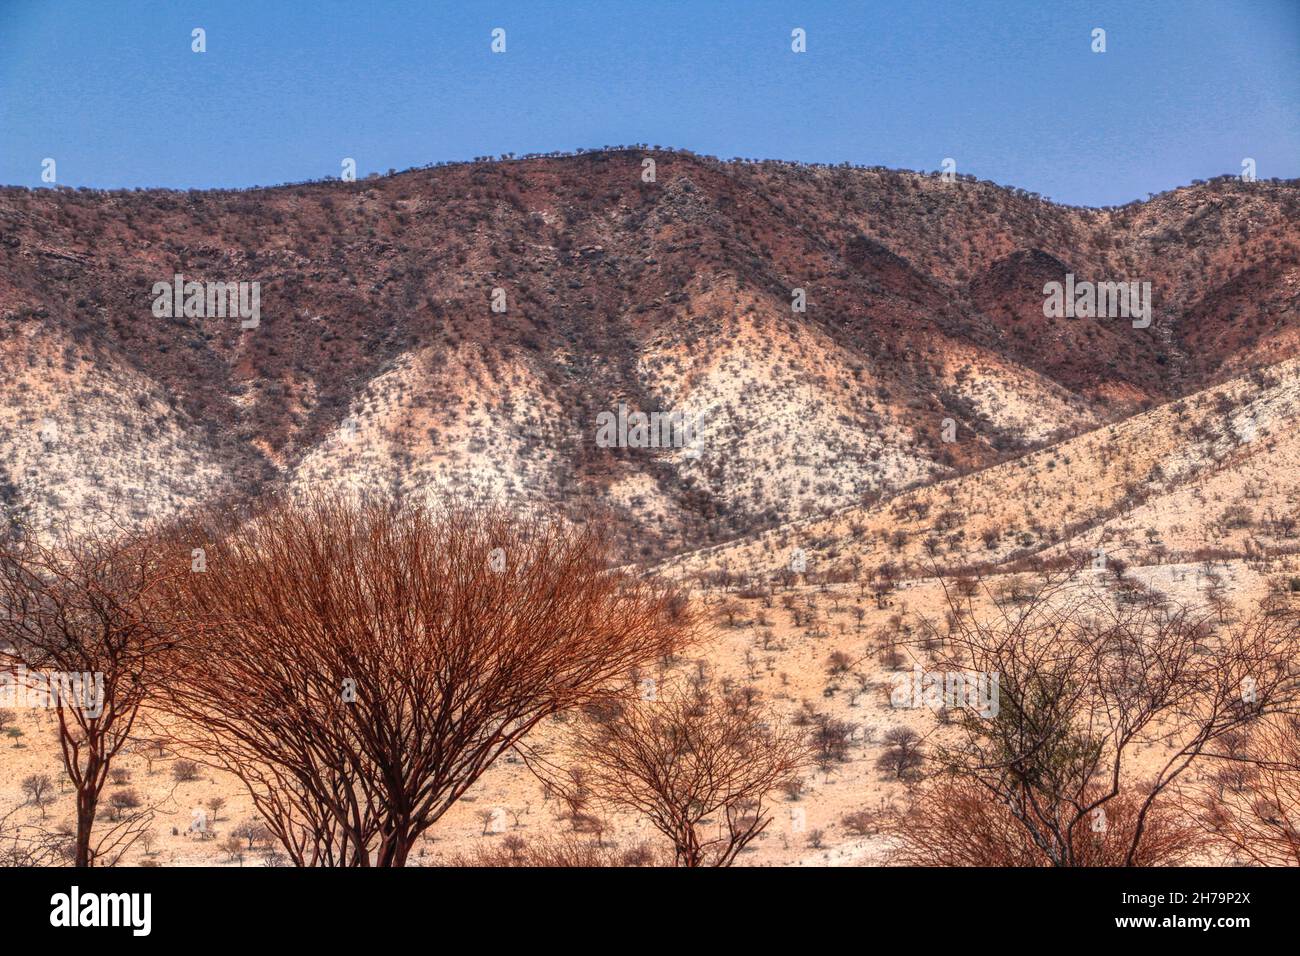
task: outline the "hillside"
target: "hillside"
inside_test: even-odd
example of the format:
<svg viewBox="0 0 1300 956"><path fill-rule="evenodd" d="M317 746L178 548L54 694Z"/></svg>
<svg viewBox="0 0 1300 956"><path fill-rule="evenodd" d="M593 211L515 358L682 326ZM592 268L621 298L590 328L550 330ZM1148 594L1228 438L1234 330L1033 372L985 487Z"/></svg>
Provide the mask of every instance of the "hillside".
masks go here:
<svg viewBox="0 0 1300 956"><path fill-rule="evenodd" d="M1300 183L1213 180L1117 209L1076 209L984 182L885 170L719 161L679 152L632 149L440 166L351 183L322 182L238 192L0 190L0 493L9 507L32 509L43 518L87 521L96 510L135 520L215 496L340 485L408 496L440 489L554 504L583 519L597 508L630 557L651 560L839 509L868 506L915 486L989 467L1297 353L1300 307ZM1099 281L1151 281L1155 320L1144 330L1123 319L1044 319L1042 286L1067 272ZM259 327L219 318L155 318L151 288L178 273L196 281L261 283ZM704 420L702 450L597 447L596 416L624 404L645 411L676 409ZM655 182L642 181L643 157L656 160ZM804 289L807 312L792 311L793 289Z"/></svg>
<svg viewBox="0 0 1300 956"><path fill-rule="evenodd" d="M1102 551L1108 560L1145 566L1227 556L1262 557L1300 552L1300 404L1300 360L1289 360L987 469L909 491L874 506L848 508L827 517L798 522L736 542L693 553L668 564L675 572L724 572L767 579L780 578L797 548L814 580L857 581L865 568L915 574L935 569L997 571L1031 559L1091 561Z"/></svg>

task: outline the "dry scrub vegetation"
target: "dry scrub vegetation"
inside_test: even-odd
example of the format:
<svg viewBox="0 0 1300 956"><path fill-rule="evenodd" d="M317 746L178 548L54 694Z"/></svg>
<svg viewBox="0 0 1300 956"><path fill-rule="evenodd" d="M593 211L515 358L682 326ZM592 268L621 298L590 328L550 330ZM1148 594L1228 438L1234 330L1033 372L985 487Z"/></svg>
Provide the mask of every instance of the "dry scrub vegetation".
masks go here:
<svg viewBox="0 0 1300 956"><path fill-rule="evenodd" d="M0 546L0 647L7 672L102 672L102 712L90 715L73 700L28 712L0 709L7 782L0 809L0 857L7 863L94 866L180 862L338 866L602 866L862 863L1063 866L1297 862L1300 791L1300 616L1288 578L1245 577L1241 566L1200 569L1235 583L1234 600L1199 601L1190 576L1155 585L1157 569L1072 567L993 575L901 579L885 567L839 585L793 573L771 582L719 582L691 593L668 579L619 569L597 529L485 507L405 505L322 497L204 513L140 532L105 532L50 541L19 525ZM900 706L896 688L917 668L926 673L998 675L993 709L948 702Z"/></svg>
<svg viewBox="0 0 1300 956"><path fill-rule="evenodd" d="M1113 209L1071 208L971 177L717 158L635 145L446 165L354 182L319 182L244 191L0 189L0 504L44 518L165 517L217 496L332 485L403 496L468 488L579 514L594 499L618 510L609 528L628 559L655 561L840 508L861 507L938 478L955 478L1293 356L1300 341L1300 183L1221 177ZM1043 317L1042 286L1067 274L1151 279L1157 308L1151 329ZM644 411L680 409L704 415L710 454L703 459L598 448L590 441L595 415L623 401ZM257 331L188 316L156 320L148 311L151 284L181 271L196 280L260 282L264 317ZM1008 548L1032 523L1000 523ZM791 289L807 292L807 312L792 313ZM656 160L657 182L641 180L643 159ZM507 312L490 311L494 288L506 294ZM41 440L46 419L58 426L58 441ZM957 442L942 439L945 419L957 425ZM1149 464L1122 483L1147 481Z"/></svg>

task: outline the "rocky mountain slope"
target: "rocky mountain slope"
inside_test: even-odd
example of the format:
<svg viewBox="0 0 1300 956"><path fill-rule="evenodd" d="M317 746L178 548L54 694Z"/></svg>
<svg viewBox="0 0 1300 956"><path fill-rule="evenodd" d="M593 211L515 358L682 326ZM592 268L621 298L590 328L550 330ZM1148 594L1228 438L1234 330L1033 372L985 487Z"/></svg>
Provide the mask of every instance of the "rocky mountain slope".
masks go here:
<svg viewBox="0 0 1300 956"><path fill-rule="evenodd" d="M357 182L321 182L237 192L0 190L0 498L45 520L142 519L216 496L339 485L402 495L449 491L558 505L583 518L595 511L631 557L650 560L851 508L870 509L908 489L988 468L1047 470L1048 444L1075 436L1101 441L1111 423L1296 354L1300 325L1300 182L1212 180L1116 209L1074 209L989 183L877 169L727 162L662 150L620 149L428 168ZM1154 321L1144 330L1121 318L1044 318L1043 286L1071 274L1081 281L1150 281ZM244 329L237 318L156 317L153 287L179 273L196 282L259 282L260 323ZM699 449L600 447L597 418L622 404L635 411L679 411L702 421ZM1034 530L1020 517L1004 529L1003 543Z"/></svg>

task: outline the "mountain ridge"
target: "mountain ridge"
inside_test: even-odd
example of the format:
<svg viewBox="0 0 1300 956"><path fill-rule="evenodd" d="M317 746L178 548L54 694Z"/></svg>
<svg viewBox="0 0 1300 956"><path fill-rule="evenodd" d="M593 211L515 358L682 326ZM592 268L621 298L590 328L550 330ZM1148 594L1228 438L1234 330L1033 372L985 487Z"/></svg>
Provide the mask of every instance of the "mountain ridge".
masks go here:
<svg viewBox="0 0 1300 956"><path fill-rule="evenodd" d="M378 179L208 192L0 191L0 399L9 411L0 438L5 504L55 515L145 497L144 514L168 514L210 496L341 484L400 496L444 490L555 504L582 519L593 504L613 511L610 529L630 558L651 560L987 465L1295 355L1300 327L1300 182L1213 180L1112 210L1061 206L992 184L913 173L781 163L725 163L683 152L616 150L419 169ZM1147 279L1156 291L1153 327L1140 333L1123 321L1043 318L1044 263L1099 280ZM683 408L710 421L704 456L595 446L595 418L623 400L640 409ZM263 319L256 330L221 319L153 318L148 290L178 273L197 280L260 282ZM60 443L40 440L46 418L59 423ZM807 312L791 311L793 290L804 289ZM644 158L655 159L656 182L643 182ZM503 290L506 312L492 312L494 290ZM943 441L947 420L961 440Z"/></svg>

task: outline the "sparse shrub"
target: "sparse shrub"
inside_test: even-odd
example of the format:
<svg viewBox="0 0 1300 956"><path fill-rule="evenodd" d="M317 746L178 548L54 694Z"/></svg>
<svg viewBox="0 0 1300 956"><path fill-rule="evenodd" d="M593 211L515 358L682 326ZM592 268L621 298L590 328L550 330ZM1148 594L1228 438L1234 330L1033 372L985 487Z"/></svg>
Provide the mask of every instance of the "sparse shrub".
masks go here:
<svg viewBox="0 0 1300 956"><path fill-rule="evenodd" d="M21 789L28 802L40 809L43 818L46 806L54 801L53 782L48 774L33 774L24 778L21 783Z"/></svg>
<svg viewBox="0 0 1300 956"><path fill-rule="evenodd" d="M895 779L901 780L914 774L916 769L922 765L921 739L915 730L904 727L896 727L888 731L883 739L887 749L878 757L877 768L893 775Z"/></svg>
<svg viewBox="0 0 1300 956"><path fill-rule="evenodd" d="M841 819L841 823L849 833L855 836L868 836L877 832L879 828L878 815L870 811L860 810L845 814Z"/></svg>
<svg viewBox="0 0 1300 956"><path fill-rule="evenodd" d="M112 792L108 800L112 820L120 820L125 811L136 809L142 806L143 802L140 796L135 790L129 789Z"/></svg>
<svg viewBox="0 0 1300 956"><path fill-rule="evenodd" d="M668 865L671 861L666 860L648 844L638 843L625 848L603 846L569 833L560 836L524 838L513 834L499 842L480 847L450 859L449 865L459 867L608 868L613 867L639 867Z"/></svg>

